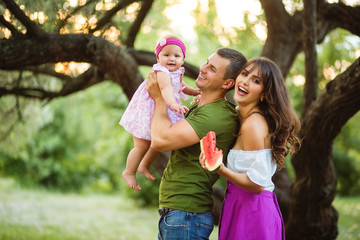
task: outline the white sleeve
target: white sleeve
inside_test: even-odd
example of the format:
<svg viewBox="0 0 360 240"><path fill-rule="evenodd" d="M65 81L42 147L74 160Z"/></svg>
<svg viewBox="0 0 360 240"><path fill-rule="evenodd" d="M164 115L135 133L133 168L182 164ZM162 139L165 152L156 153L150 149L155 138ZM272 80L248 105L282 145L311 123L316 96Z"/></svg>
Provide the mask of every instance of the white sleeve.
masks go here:
<svg viewBox="0 0 360 240"><path fill-rule="evenodd" d="M272 172L272 168L271 163L272 159L267 157L266 158L266 154L262 154L257 153L259 154L254 154L252 155L253 159L251 160L251 164L247 172L247 175L251 181L259 185L264 187L267 186L272 183L271 179L273 174Z"/></svg>

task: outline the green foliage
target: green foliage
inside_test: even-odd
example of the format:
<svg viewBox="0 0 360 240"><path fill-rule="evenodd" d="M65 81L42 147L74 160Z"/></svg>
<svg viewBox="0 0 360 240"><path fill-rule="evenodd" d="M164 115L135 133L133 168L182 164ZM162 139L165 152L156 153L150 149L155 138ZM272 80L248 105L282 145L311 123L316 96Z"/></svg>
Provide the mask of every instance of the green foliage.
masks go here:
<svg viewBox="0 0 360 240"><path fill-rule="evenodd" d="M165 15L163 14L167 5L165 0L160 0L158 1L154 1L153 5L149 13L143 23L141 31L137 34L135 45L137 49L143 50L147 50L155 53L156 42L164 35L171 33L180 36L179 32L176 31L176 29L171 29L168 23L169 21Z"/></svg>
<svg viewBox="0 0 360 240"><path fill-rule="evenodd" d="M360 201L359 197L336 197L333 203L333 207L334 206L338 212L339 216L338 224L339 234L336 240L354 240L359 239L360 233L359 229L360 221Z"/></svg>
<svg viewBox="0 0 360 240"><path fill-rule="evenodd" d="M127 195L134 199L136 199L136 203L140 206L142 207L147 206L158 206L159 194L159 186L161 177L157 171L153 170L152 171L153 173L156 178L157 179L153 182L143 176L139 174L137 174L137 179L139 186L143 189L140 191L136 191L129 189L131 188L126 188L126 191Z"/></svg>
<svg viewBox="0 0 360 240"><path fill-rule="evenodd" d="M338 182L337 191L340 195L346 196L355 195L359 195L360 194L360 190L359 171L359 166L355 166L357 165L352 158L348 156L346 152L339 151L335 151L333 155L333 159L336 170Z"/></svg>
<svg viewBox="0 0 360 240"><path fill-rule="evenodd" d="M344 126L341 132L336 139L334 143L333 158L334 163L338 179L338 183L337 190L339 194L344 195L360 195L360 181L359 177L360 173L360 154L358 148L360 141L360 130L357 125L360 120L360 113L358 113Z"/></svg>
<svg viewBox="0 0 360 240"><path fill-rule="evenodd" d="M358 37L352 35L348 32L342 29L336 29L326 36L324 42L318 47L318 51L319 71L319 90L324 89L327 83L331 80L338 74L345 71L351 64L357 58L355 54L360 48L360 42Z"/></svg>
<svg viewBox="0 0 360 240"><path fill-rule="evenodd" d="M87 187L109 191L120 190L120 174L124 164L130 144L129 143L130 137L123 134L122 129L118 124L121 115L121 111L127 104L127 99L118 87L108 82L70 97L54 101L42 109L41 115L47 119L36 131L21 139L16 151L1 150L1 174L15 176L24 183L33 183L65 190L77 190ZM20 135L8 139L10 146L12 141L19 141ZM99 99L99 93L105 94Z"/></svg>
<svg viewBox="0 0 360 240"><path fill-rule="evenodd" d="M245 30L233 27L229 28L226 28L221 25L217 15L216 5L214 1L209 1L208 7L208 11L204 12L199 4L192 14L196 21L195 30L198 37L196 42L196 46L202 46L196 49L197 53L194 59L190 59L193 61L202 64L206 58L218 48L223 47L229 47L234 48L243 53L249 59L260 55L262 47L262 41L255 35L254 30L255 25L261 23L265 24L262 16L255 16L253 20L250 20L249 13L244 13L244 23L246 26Z"/></svg>

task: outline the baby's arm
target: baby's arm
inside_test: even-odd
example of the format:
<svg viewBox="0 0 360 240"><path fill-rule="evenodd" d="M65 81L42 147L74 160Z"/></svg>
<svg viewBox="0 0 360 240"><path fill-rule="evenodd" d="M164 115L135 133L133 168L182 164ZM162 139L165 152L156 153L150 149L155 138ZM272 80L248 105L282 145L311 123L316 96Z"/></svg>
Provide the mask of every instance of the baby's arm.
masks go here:
<svg viewBox="0 0 360 240"><path fill-rule="evenodd" d="M161 72L157 72L157 76L158 82L161 92L162 95L168 107L173 110L179 113L179 114L184 113L189 110L188 109L188 108L182 105L177 103L174 97L174 90L171 83L171 78L167 73Z"/></svg>
<svg viewBox="0 0 360 240"><path fill-rule="evenodd" d="M197 89L193 88L185 83L184 81L181 81L182 86L186 88L183 89L183 92L187 95L196 96L200 94L200 89Z"/></svg>

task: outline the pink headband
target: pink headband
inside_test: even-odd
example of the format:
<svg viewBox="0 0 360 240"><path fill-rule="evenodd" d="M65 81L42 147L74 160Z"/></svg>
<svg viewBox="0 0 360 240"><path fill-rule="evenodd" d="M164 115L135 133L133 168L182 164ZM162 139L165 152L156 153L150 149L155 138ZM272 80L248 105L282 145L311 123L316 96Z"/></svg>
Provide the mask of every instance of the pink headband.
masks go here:
<svg viewBox="0 0 360 240"><path fill-rule="evenodd" d="M173 38L170 38L166 39L161 39L156 47L156 56L158 56L158 55L163 48L167 45L171 45L171 44L179 46L181 48L185 59L185 55L186 49L184 43L177 39Z"/></svg>

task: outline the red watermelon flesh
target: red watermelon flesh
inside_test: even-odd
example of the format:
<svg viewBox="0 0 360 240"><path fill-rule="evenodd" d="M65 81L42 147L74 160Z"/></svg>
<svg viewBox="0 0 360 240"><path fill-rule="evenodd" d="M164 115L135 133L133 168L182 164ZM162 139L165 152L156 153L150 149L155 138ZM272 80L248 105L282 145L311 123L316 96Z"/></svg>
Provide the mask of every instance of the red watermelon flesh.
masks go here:
<svg viewBox="0 0 360 240"><path fill-rule="evenodd" d="M207 135L200 140L201 151L204 153L205 157L205 165L209 171L213 171L215 170L221 165L223 157L222 150L217 149L216 146L216 136L215 132L211 131L207 133Z"/></svg>

